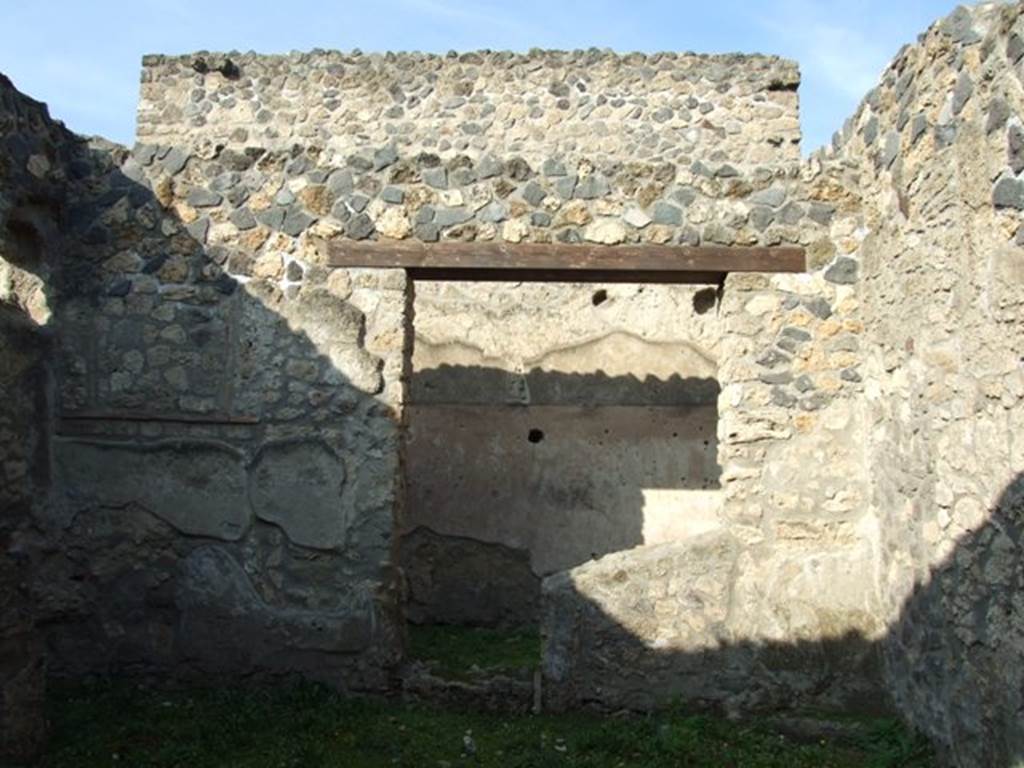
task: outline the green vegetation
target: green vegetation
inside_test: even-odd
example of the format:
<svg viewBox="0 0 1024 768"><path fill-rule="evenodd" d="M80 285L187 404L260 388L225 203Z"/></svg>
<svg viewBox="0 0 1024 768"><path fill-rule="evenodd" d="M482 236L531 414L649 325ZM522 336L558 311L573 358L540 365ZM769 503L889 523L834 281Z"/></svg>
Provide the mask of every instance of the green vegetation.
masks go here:
<svg viewBox="0 0 1024 768"><path fill-rule="evenodd" d="M346 699L321 687L304 685L292 688L271 690L209 690L166 693L121 686L55 690L51 694L53 733L50 753L41 764L46 768L170 767L205 768L395 768L456 768L474 766L509 768L827 768L923 768L934 765L925 747L890 721L868 724L863 738L847 743L796 744L760 723L741 724L671 712L648 716L605 718L586 714L530 716L506 716L435 710L367 699Z"/></svg>
<svg viewBox="0 0 1024 768"><path fill-rule="evenodd" d="M440 676L456 680L469 679L479 672L512 674L537 667L540 660L540 637L536 629L512 632L481 628L435 625L416 626L409 625L408 652L412 659L432 663L433 671Z"/></svg>

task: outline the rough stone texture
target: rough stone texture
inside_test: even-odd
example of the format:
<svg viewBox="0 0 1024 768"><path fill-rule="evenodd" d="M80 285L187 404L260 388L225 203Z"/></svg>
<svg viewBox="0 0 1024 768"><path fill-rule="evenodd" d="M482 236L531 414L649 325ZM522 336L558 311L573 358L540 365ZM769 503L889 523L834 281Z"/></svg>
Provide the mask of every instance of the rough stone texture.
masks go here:
<svg viewBox="0 0 1024 768"><path fill-rule="evenodd" d="M876 711L886 705L877 695L881 679L880 651L858 634L849 631L851 615L860 615L860 626L882 629L862 586L861 562L867 553L832 552L809 558L797 550L790 555L767 547L751 547L726 531L697 535L684 544L672 543L619 553L551 577L544 581L545 674L549 706L592 704L647 709L681 699L696 707L709 706L734 714L812 705L839 711ZM832 601L826 606L818 596L822 582L828 583Z"/></svg>
<svg viewBox="0 0 1024 768"><path fill-rule="evenodd" d="M794 63L767 56L708 56L672 53L619 55L592 49L588 51L482 52L443 56L410 53L368 54L322 51L282 56L227 54L236 69L231 77L195 65L210 54L144 57L138 134L141 141L178 143L186 135L197 142L251 144L273 149L316 143L349 158L351 168L380 170L402 162L395 157L429 153L447 159L464 152L474 158L493 155L524 181L538 171L543 160L580 153L601 160L610 135L616 139L611 157L627 156L646 162L710 159L718 152L733 164L758 164L781 153L791 161L798 158L799 125L795 117L797 69Z"/></svg>
<svg viewBox="0 0 1024 768"><path fill-rule="evenodd" d="M717 495L713 527L680 531L672 514L663 539L633 536L599 558L547 576L540 597L546 704L647 708L674 699L735 714L793 706L868 711L892 706L936 741L948 763L963 766L1013 765L1024 759L1021 449L1022 379L1022 54L1021 6L987 4L958 10L901 53L828 149L799 165L795 67L773 58L562 53L362 56L334 53L145 58L137 148L81 141L0 80L0 346L6 399L0 406L0 607L0 717L6 751L28 753L39 739L43 633L51 675L140 674L176 679L301 674L352 689L383 689L401 656L400 555L450 569L410 568L410 615L481 602L464 583L486 557L516 563L515 585L580 560L582 549L523 546L482 512L440 532L447 510L400 509L401 425L407 390L518 409L515 419L586 396L599 409L628 397L642 374L644 407L707 403L708 389L680 386L693 371L680 349L702 351L717 382ZM655 290L626 300L632 288L485 286L425 289L415 302L403 274L327 268L318 242L337 237L471 241L805 245L810 269L801 275L731 275L720 288ZM499 331L537 308L545 333ZM525 618L537 610L532 587L501 610ZM421 329L415 357L410 352L413 308ZM468 381L453 368L487 370Z"/></svg>
<svg viewBox="0 0 1024 768"><path fill-rule="evenodd" d="M1019 183L1010 147L1024 107L1022 72L1011 52L1024 27L1020 4L989 4L958 12L923 36L919 44L904 51L883 75L876 103L862 105L852 123L875 118L884 126L898 124L900 112L924 114L930 122L948 125L951 140L923 139L916 147L903 149L889 171L879 171L855 136L846 138L836 160L852 165L870 233L863 246L861 309L868 351L864 365L870 504L879 521L878 587L890 627L884 643L889 689L903 715L935 740L948 763L966 766L1012 766L1024 761L1024 578L1022 540L1024 454L1021 449L1024 385L1021 352L1024 347L1024 256L1017 238L1022 223L1014 201L1000 199L1006 183ZM942 111L943 98L954 83L954 97L971 81L974 89L953 120ZM1009 125L990 126L990 114L1009 105Z"/></svg>
<svg viewBox="0 0 1024 768"><path fill-rule="evenodd" d="M140 149L137 155L103 141L86 142L68 132L3 80L0 91L5 140L0 146L0 231L5 232L2 268L4 322L16 310L28 325L47 322L51 344L34 343L33 356L47 351L44 369L30 381L14 347L4 347L4 365L36 400L10 400L10 421L2 426L5 473L40 481L4 506L4 551L17 560L16 579L3 561L4 606L4 734L26 743L34 733L29 725L7 728L8 712L27 715L41 697L42 667L37 625L44 628L51 675L126 674L204 680L219 676L304 674L347 689L382 689L400 656L399 584L393 564L391 536L400 479L398 430L405 354L405 277L368 270L330 273L299 242L327 208L326 187L275 188L262 207L254 203L261 149L212 156L187 145ZM52 383L55 412L40 431L28 423ZM37 436L52 443L53 472L30 461ZM25 259L47 227L57 233L61 246Z"/></svg>
<svg viewBox="0 0 1024 768"><path fill-rule="evenodd" d="M50 481L48 430L50 407L45 357L52 349L52 332L50 328L49 261L60 248L56 216L63 199L64 176L59 171L61 129L49 121L45 106L17 93L6 78L0 76L0 621L0 762L30 760L41 746L46 730L43 710L46 663L44 639L38 627L39 615L32 596L32 518L46 507Z"/></svg>

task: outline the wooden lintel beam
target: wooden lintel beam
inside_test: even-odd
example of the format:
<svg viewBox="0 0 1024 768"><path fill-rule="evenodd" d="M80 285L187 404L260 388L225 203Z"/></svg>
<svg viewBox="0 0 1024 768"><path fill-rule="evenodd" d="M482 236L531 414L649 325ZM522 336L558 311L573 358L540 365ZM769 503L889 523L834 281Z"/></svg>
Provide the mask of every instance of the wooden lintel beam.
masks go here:
<svg viewBox="0 0 1024 768"><path fill-rule="evenodd" d="M718 285L724 280L726 272L710 272L655 270L572 269L494 268L454 268L412 267L407 269L409 277L414 280L429 281L503 282L584 283L641 283L664 284L695 284Z"/></svg>
<svg viewBox="0 0 1024 768"><path fill-rule="evenodd" d="M585 281L583 274L589 272L622 273L621 281L634 282L640 274L647 273L649 283L656 277L665 278L670 274L748 272L803 272L806 268L804 248L790 246L754 247L712 245L692 246L649 244L602 245L587 243L512 243L487 241L473 242L363 241L332 239L318 241L317 245L329 266L337 267L394 268L430 271L431 279L456 279L437 277L440 270L464 270L475 275L464 279L489 279L479 276L490 270L506 273L529 271L539 276L548 271L561 280L564 272L580 276L567 278L571 283ZM503 276L500 280L522 280L527 278ZM610 282L613 278L603 277L602 281Z"/></svg>

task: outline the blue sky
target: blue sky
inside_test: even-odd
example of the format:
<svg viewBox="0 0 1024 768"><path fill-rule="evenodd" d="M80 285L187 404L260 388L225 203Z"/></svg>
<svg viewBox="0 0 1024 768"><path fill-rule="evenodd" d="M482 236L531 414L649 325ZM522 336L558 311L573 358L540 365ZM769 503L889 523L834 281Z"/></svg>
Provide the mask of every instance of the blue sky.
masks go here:
<svg viewBox="0 0 1024 768"><path fill-rule="evenodd" d="M756 52L777 54L798 60L802 69L801 102L805 153L829 140L900 47L958 4L950 0L641 0L333 0L291 0L235 2L221 0L0 0L5 29L0 68L21 90L50 104L51 113L80 133L97 134L129 144L133 139L140 59L143 53L183 53L198 50L253 50L268 53L315 48L436 51L450 50L609 47L618 51Z"/></svg>

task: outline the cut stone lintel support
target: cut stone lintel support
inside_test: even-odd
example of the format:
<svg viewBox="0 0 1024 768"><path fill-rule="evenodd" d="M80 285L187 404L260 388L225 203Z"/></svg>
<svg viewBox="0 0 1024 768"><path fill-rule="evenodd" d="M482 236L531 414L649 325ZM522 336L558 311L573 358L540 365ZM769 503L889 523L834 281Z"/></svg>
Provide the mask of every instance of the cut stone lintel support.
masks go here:
<svg viewBox="0 0 1024 768"><path fill-rule="evenodd" d="M329 266L356 268L404 268L413 279L464 281L685 283L716 284L729 272L801 272L807 269L804 248L790 246L768 247L645 245L608 245L545 243L470 242L429 243L406 241L372 242L333 239L317 241L317 247Z"/></svg>

